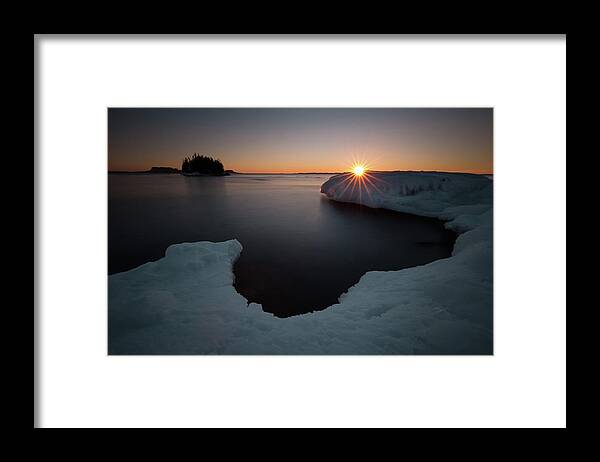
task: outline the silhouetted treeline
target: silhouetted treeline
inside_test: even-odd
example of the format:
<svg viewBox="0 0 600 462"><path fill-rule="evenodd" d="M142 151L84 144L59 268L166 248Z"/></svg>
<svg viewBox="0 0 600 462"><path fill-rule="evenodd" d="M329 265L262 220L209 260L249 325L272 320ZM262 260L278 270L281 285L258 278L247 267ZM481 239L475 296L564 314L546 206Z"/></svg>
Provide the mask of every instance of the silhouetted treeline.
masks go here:
<svg viewBox="0 0 600 462"><path fill-rule="evenodd" d="M224 175L224 167L220 160L208 156L200 155L195 153L190 157L185 157L183 160L181 169L182 173L193 173L217 175Z"/></svg>

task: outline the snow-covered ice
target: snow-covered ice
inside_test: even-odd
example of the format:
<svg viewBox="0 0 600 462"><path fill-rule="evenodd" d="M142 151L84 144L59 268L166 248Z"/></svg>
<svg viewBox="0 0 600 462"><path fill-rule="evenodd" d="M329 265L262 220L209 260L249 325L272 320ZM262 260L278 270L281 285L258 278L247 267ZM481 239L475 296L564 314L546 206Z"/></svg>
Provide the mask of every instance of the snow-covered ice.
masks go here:
<svg viewBox="0 0 600 462"><path fill-rule="evenodd" d="M288 318L278 318L263 311L260 305L248 303L234 288L233 264L243 250L239 241L183 243L169 246L163 259L142 265L132 270L109 276L109 353L114 354L492 354L492 195L493 183L491 179L477 175L421 172L396 172L391 173L370 173L363 189L347 187L347 175L335 175L322 185L321 191L331 199L438 218L445 221L445 226L459 233L452 256L422 266L395 271L371 271L339 298L339 303L325 310Z"/></svg>

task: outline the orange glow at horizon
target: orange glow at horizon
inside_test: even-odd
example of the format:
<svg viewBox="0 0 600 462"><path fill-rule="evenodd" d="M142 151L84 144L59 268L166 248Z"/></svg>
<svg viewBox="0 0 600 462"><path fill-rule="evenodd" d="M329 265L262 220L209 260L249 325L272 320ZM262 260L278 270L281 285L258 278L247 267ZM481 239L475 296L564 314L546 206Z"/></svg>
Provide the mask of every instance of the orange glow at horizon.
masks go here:
<svg viewBox="0 0 600 462"><path fill-rule="evenodd" d="M301 168L270 168L267 166L258 166L255 168L245 165L225 164L225 168L239 173L252 174L294 174L311 173L320 174L343 173L353 172L353 167L349 170L338 164L324 167L322 165L304 166ZM433 165L429 164L425 165L414 164L398 165L383 165L374 169L365 169L365 174L369 171L433 171L455 173L493 174L493 168L474 168L455 166L450 166L442 163L438 165ZM155 162L143 166L137 165L109 165L108 171L144 171L149 169L154 166L180 168L181 164Z"/></svg>

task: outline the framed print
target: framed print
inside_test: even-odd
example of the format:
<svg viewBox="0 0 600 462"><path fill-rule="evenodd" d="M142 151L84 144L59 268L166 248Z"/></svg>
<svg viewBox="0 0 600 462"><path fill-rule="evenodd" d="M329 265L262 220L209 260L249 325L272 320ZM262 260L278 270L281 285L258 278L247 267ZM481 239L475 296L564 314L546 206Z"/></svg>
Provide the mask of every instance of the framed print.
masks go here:
<svg viewBox="0 0 600 462"><path fill-rule="evenodd" d="M391 35L379 36L34 35L34 427L39 428L305 428L411 428L566 427L566 35Z"/></svg>

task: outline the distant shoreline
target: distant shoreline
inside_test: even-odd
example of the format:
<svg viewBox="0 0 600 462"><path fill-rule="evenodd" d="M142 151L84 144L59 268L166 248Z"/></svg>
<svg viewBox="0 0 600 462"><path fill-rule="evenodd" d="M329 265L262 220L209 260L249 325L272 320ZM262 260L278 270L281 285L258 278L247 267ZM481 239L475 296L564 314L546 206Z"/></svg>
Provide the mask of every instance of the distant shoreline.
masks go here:
<svg viewBox="0 0 600 462"><path fill-rule="evenodd" d="M271 172L238 172L230 170L226 170L225 173L232 175L305 175L309 174L318 175L332 175L344 173L349 173L347 172L287 172L283 173ZM176 174L182 174L181 170L165 171L154 171L150 170L138 171L126 171L108 170L109 174ZM207 176L222 176L220 175L204 175ZM186 175L189 176L203 176L201 175Z"/></svg>

